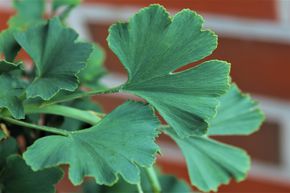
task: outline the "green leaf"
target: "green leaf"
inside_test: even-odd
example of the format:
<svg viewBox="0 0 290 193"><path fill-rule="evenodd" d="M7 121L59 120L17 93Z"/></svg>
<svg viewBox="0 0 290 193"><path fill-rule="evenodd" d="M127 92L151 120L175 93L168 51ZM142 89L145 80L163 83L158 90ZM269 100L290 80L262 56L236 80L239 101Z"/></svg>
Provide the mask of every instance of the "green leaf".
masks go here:
<svg viewBox="0 0 290 193"><path fill-rule="evenodd" d="M18 69L23 69L23 64L22 62L16 63L14 63L3 60L4 61L0 61L0 75L4 73L5 73Z"/></svg>
<svg viewBox="0 0 290 193"><path fill-rule="evenodd" d="M30 26L45 22L43 18L45 6L45 1L43 0L15 0L13 1L15 9L17 10L17 14L11 18L8 22L9 23L9 27L20 30L24 30L28 28Z"/></svg>
<svg viewBox="0 0 290 193"><path fill-rule="evenodd" d="M6 138L6 133L5 135L4 131L0 130L0 141L5 138Z"/></svg>
<svg viewBox="0 0 290 193"><path fill-rule="evenodd" d="M234 178L238 181L244 180L250 167L250 159L246 152L241 149L221 143L211 139L205 137L201 137L197 136L185 138L181 138L170 129L165 132L170 135L174 141L178 144L185 158L187 165L191 183L199 189L203 191L208 192L212 190L216 192L219 185L229 183L230 179Z"/></svg>
<svg viewBox="0 0 290 193"><path fill-rule="evenodd" d="M59 7L64 6L74 6L72 7L79 5L81 2L81 0L53 0L53 10L57 10Z"/></svg>
<svg viewBox="0 0 290 193"><path fill-rule="evenodd" d="M208 130L208 135L248 135L258 130L262 123L264 119L264 115L258 107L257 102L251 99L251 97L242 93L234 83L230 90L224 95L220 99L220 104L217 110L217 116L210 121L210 127Z"/></svg>
<svg viewBox="0 0 290 193"><path fill-rule="evenodd" d="M62 20L66 18L69 14L72 9L81 3L81 0L53 0L52 8L55 13L60 7L64 7L64 8L60 14L59 15L59 16Z"/></svg>
<svg viewBox="0 0 290 193"><path fill-rule="evenodd" d="M26 90L28 98L40 97L45 100L49 100L61 90L74 91L78 86L78 79L76 75L81 69L85 67L86 62L89 57L92 50L91 45L86 43L77 43L75 42L78 36L73 30L64 27L61 23L58 18L56 18L49 21L48 24L34 27L25 32L21 32L14 34L17 41L31 57L36 64L37 72L37 76L31 84Z"/></svg>
<svg viewBox="0 0 290 193"><path fill-rule="evenodd" d="M90 180L86 182L85 183L83 187L84 193L138 193L138 191L136 185L129 184L127 183L123 180L119 180L114 186L109 186L111 187L105 186L97 185L94 181ZM158 178L160 182L161 186L162 192L167 193L192 193L191 189L184 181L180 180L173 176L165 175L159 175ZM153 193L151 185L146 176L143 174L141 178L142 180L141 184L142 188L145 193Z"/></svg>
<svg viewBox="0 0 290 193"><path fill-rule="evenodd" d="M8 110L14 118L19 119L20 119L24 118L25 114L24 115L24 110L22 102L19 97L22 93L24 89L18 82L9 75L5 74L1 74L3 75L0 75L0 87L2 91L6 91L0 93L0 108L3 108Z"/></svg>
<svg viewBox="0 0 290 193"><path fill-rule="evenodd" d="M70 132L68 136L50 136L39 139L24 153L24 158L28 164L35 170L37 170L61 164L70 164L69 174L69 178L74 185L80 184L85 176L93 176L98 184L112 185L117 181L120 174L128 183L138 183L140 179L138 166L147 167L152 165L155 160L155 155L159 148L154 142L157 132L156 128L159 124L158 119L154 117L151 108L140 103L128 102L117 108L96 125L88 129L78 131Z"/></svg>
<svg viewBox="0 0 290 193"><path fill-rule="evenodd" d="M9 62L13 62L17 54L20 49L20 47L16 41L13 35L13 31L12 29L8 29L3 31L0 33L0 54L3 53L5 60Z"/></svg>
<svg viewBox="0 0 290 193"><path fill-rule="evenodd" d="M6 163L6 158L11 155L14 154L16 154L18 150L17 143L15 139L11 137L5 140L1 141L0 142L0 170L5 167Z"/></svg>
<svg viewBox="0 0 290 193"><path fill-rule="evenodd" d="M3 172L3 173L0 177L0 185L5 188L2 190L6 193L45 193L56 193L54 186L63 176L63 172L58 168L52 168L36 172L32 171L30 167L26 165L24 161L21 157L16 155L13 155L7 158L7 164Z"/></svg>
<svg viewBox="0 0 290 193"><path fill-rule="evenodd" d="M104 66L103 66L105 58L105 54L103 49L99 46L95 44L93 46L93 51L90 56L88 60L87 65L78 75L80 79L81 84L90 88L92 88L94 89L99 87L99 80L106 72L106 70Z"/></svg>
<svg viewBox="0 0 290 193"><path fill-rule="evenodd" d="M229 87L229 74L230 68L229 64L223 61L214 60L206 62L196 67L180 72L173 72L176 70L190 63L195 62L211 54L217 45L217 37L213 32L202 29L203 19L197 14L189 10L184 10L178 13L171 19L165 9L158 5L152 5L142 10L133 17L129 23L119 23L112 26L109 31L110 33L108 38L109 46L119 58L127 70L129 75L128 82L124 85L122 90L136 95L145 99L156 108L169 125L173 127L177 134L183 137L191 135L198 135L206 133L208 126L208 121L216 114L216 107L218 103L217 98L226 92Z"/></svg>

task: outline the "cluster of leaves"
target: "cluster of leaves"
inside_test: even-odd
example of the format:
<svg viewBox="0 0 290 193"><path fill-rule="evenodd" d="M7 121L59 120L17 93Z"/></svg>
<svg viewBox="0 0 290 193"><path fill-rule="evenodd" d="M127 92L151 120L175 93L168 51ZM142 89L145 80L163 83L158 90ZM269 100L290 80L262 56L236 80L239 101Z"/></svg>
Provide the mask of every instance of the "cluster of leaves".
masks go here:
<svg viewBox="0 0 290 193"><path fill-rule="evenodd" d="M212 53L217 46L217 37L213 32L202 28L203 20L197 13L189 10L183 10L171 18L168 12L161 5L152 5L143 9L133 16L128 23L113 24L109 30L108 43L110 48L118 57L128 72L128 82L115 88L104 88L98 81L106 71L102 66L104 52L96 45L81 41L76 32L66 26L65 19L72 8L78 4L80 0L52 0L52 13L45 15L44 0L16 0L14 5L18 13L7 22L9 27L0 33L0 52L3 56L0 62L0 86L4 92L0 93L0 116L2 124L0 132L0 192L11 193L21 192L26 193L50 193L55 191L53 186L62 178L62 172L59 166L63 164L69 164L69 178L74 185L82 184L85 176L93 177L94 181L90 181L85 187L84 192L142 192L159 192L161 187L167 193L190 192L189 186L173 177L160 175L156 176L152 175L152 167L160 150L155 141L159 134L163 133L170 136L177 144L183 153L187 163L191 184L203 191L217 190L219 185L228 183L231 178L241 181L245 178L250 166L250 159L243 150L211 139L213 135L247 135L253 133L261 124L263 116L256 103L248 95L244 95L230 79L230 63L218 60L210 60L183 71L176 71L188 64L199 61ZM100 113L101 109L87 97L94 95L117 92L125 92L144 98L148 103L127 101L107 115ZM28 69L21 61L20 49L30 56L33 62L32 69ZM156 110L168 125L162 125L155 114ZM17 145L15 138L24 140ZM26 151L20 151L22 145L27 147ZM89 87L91 91L85 91L83 87Z"/></svg>

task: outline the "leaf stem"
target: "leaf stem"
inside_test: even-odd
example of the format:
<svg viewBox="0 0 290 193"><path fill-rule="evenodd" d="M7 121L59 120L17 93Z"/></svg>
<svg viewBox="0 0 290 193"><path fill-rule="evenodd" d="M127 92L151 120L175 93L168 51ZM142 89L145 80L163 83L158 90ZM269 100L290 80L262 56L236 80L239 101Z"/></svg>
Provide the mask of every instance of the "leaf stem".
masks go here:
<svg viewBox="0 0 290 193"><path fill-rule="evenodd" d="M149 180L151 184L153 193L161 193L161 187L156 173L154 168L152 167L154 166L150 167L145 169Z"/></svg>
<svg viewBox="0 0 290 193"><path fill-rule="evenodd" d="M69 134L69 132L64 130L52 127L44 126L37 125L21 121L13 119L14 118L6 117L2 117L0 118L10 123L21 126L30 128L34 129L48 132L61 135L66 136L70 135Z"/></svg>
<svg viewBox="0 0 290 193"><path fill-rule="evenodd" d="M49 105L54 104L65 102L77 99L91 96L101 94L109 94L119 92L123 85L120 86L108 89L96 90L86 91L88 92L76 93L70 95L64 96L61 97L61 98L53 100L53 98L51 101L45 102L41 105L45 106Z"/></svg>
<svg viewBox="0 0 290 193"><path fill-rule="evenodd" d="M25 107L24 105L25 112L26 114L41 113L57 115L68 117L88 123L92 125L94 125L98 123L101 119L101 117L98 117L96 113L88 111L81 110L74 108L66 106L60 105L40 106L41 107L34 105L26 105Z"/></svg>
<svg viewBox="0 0 290 193"><path fill-rule="evenodd" d="M137 186L138 193L145 193L143 191L140 183L138 183Z"/></svg>

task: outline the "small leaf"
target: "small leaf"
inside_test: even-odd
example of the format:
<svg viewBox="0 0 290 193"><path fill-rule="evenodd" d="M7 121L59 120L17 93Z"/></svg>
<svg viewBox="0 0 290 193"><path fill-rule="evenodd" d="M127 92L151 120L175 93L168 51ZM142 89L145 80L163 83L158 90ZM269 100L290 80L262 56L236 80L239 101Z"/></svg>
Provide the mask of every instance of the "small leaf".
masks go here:
<svg viewBox="0 0 290 193"><path fill-rule="evenodd" d="M20 30L24 30L28 28L30 26L45 22L43 18L45 6L45 1L43 0L15 0L13 1L15 9L17 10L17 14L11 18L8 22L9 23L9 27Z"/></svg>
<svg viewBox="0 0 290 193"><path fill-rule="evenodd" d="M49 21L48 24L34 27L25 32L19 32L14 35L17 41L31 57L36 64L37 72L37 76L27 89L27 98L34 98L38 96L45 100L49 100L61 90L74 91L78 86L78 80L76 75L81 69L85 67L86 62L92 50L90 44L84 43L76 43L77 35L73 30L64 27L61 23L58 18L56 18Z"/></svg>
<svg viewBox="0 0 290 193"><path fill-rule="evenodd" d="M31 168L26 165L24 161L21 157L16 155L13 155L7 158L7 164L4 170L2 175L0 177L0 184L4 189L5 193L44 193L55 193L54 185L62 178L63 172L58 168L51 168L44 170L36 172L32 171Z"/></svg>
<svg viewBox="0 0 290 193"><path fill-rule="evenodd" d="M24 89L18 82L9 75L5 74L1 74L3 75L0 75L0 87L3 92L0 93L0 108L4 108L8 110L14 118L19 119L20 119L24 118L25 114L24 115L24 110L22 102L19 97L22 93Z"/></svg>
<svg viewBox="0 0 290 193"><path fill-rule="evenodd" d="M264 119L264 116L262 112L258 107L257 102L251 99L250 95L246 95L241 92L236 85L232 85L231 89L224 95L220 99L220 104L217 110L217 116L210 121L210 127L208 130L208 135L248 135L256 131L261 125Z"/></svg>
<svg viewBox="0 0 290 193"><path fill-rule="evenodd" d="M203 191L208 192L212 190L216 192L219 185L229 183L230 179L234 178L238 181L244 180L250 167L250 159L246 152L241 149L218 142L209 138L196 136L192 137L184 138L183 139L176 135L173 130L169 129L165 132L170 135L179 146L184 156L186 161L191 182L194 185L199 189Z"/></svg>
<svg viewBox="0 0 290 193"><path fill-rule="evenodd" d="M93 51L90 56L87 63L86 67L78 74L78 76L80 79L81 84L87 87L94 89L99 87L99 80L104 74L105 76L106 70L104 66L103 66L105 58L105 54L101 47L95 44L93 46Z"/></svg>
<svg viewBox="0 0 290 193"><path fill-rule="evenodd" d="M14 154L16 154L18 150L17 143L15 139L11 137L5 140L1 141L0 142L0 168L4 168L6 164L6 158L11 155Z"/></svg>
<svg viewBox="0 0 290 193"><path fill-rule="evenodd" d="M73 7L79 5L81 2L81 0L53 0L53 10L57 10L59 7L64 6L71 6Z"/></svg>
<svg viewBox="0 0 290 193"><path fill-rule="evenodd" d="M13 35L13 31L12 29L8 29L3 31L0 33L0 54L3 53L5 60L9 62L13 62L17 54L20 49L20 47L16 41Z"/></svg>
<svg viewBox="0 0 290 193"><path fill-rule="evenodd" d="M110 33L108 38L109 46L118 57L125 67L128 72L129 78L122 90L136 95L145 99L156 108L169 125L173 127L177 134L183 137L191 135L200 135L206 133L208 126L207 121L211 119L215 114L218 103L217 98L226 92L229 87L229 72L230 68L229 64L223 61L214 60L206 62L196 67L180 72L173 72L190 63L195 62L211 54L217 45L217 37L213 32L202 29L203 19L197 14L189 10L184 10L178 13L171 19L165 9L158 5L152 5L142 10L133 17L129 23L119 23L112 26L109 31Z"/></svg>
<svg viewBox="0 0 290 193"><path fill-rule="evenodd" d="M4 73L5 73L18 69L23 69L23 63L21 62L14 64L16 63L12 63L4 60L2 61L0 61L0 75Z"/></svg>
<svg viewBox="0 0 290 193"><path fill-rule="evenodd" d="M118 179L119 173L128 183L138 183L140 179L138 166L151 166L155 160L155 153L159 150L157 145L153 142L157 134L156 128L159 124L157 118L154 117L151 108L140 103L127 102L109 114L98 124L88 129L79 131L69 132L68 136L50 136L39 139L24 153L24 158L28 164L35 170L37 170L61 164L70 164L69 174L69 178L74 185L80 184L85 176L93 176L98 184L113 185Z"/></svg>

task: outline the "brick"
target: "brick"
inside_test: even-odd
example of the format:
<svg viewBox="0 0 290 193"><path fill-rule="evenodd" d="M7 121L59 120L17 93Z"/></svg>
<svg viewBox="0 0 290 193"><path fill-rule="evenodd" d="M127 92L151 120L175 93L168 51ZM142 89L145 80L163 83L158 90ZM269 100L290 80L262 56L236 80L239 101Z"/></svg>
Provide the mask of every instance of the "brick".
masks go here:
<svg viewBox="0 0 290 193"><path fill-rule="evenodd" d="M168 8L177 9L189 8L196 11L226 15L233 16L243 17L247 18L264 19L269 19L274 20L277 18L275 0L215 0L189 0L191 1L185 0L137 0L139 1L133 0L86 0L85 3L102 3L111 4L119 6L126 6L130 5L137 6L147 6L150 4L158 3L163 5Z"/></svg>

